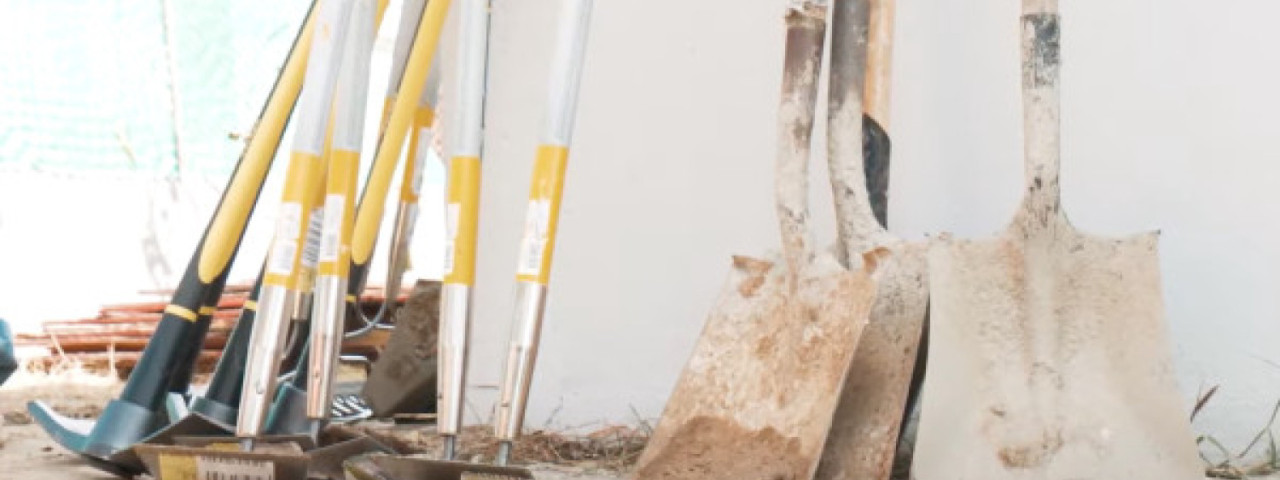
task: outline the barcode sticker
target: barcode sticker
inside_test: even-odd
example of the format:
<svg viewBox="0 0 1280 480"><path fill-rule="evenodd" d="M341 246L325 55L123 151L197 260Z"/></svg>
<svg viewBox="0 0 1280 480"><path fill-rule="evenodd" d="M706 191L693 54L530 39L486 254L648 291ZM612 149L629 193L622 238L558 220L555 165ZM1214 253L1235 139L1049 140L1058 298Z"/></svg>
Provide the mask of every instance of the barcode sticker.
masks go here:
<svg viewBox="0 0 1280 480"><path fill-rule="evenodd" d="M446 225L445 248L445 256L442 270L445 275L451 274L454 271L456 250L456 236L458 232L460 219L460 204L456 203L450 203L446 205Z"/></svg>
<svg viewBox="0 0 1280 480"><path fill-rule="evenodd" d="M294 202L282 203L277 220L275 235L270 255L269 273L284 275L292 273L294 261L297 251L297 237L299 232L301 217L301 204Z"/></svg>
<svg viewBox="0 0 1280 480"><path fill-rule="evenodd" d="M320 243L320 262L332 262L337 261L340 247L340 238L345 206L345 195L327 195L324 207L322 233Z"/></svg>
<svg viewBox="0 0 1280 480"><path fill-rule="evenodd" d="M269 461L231 458L223 458L199 456L196 459L196 480L274 480L274 465Z"/></svg>
<svg viewBox="0 0 1280 480"><path fill-rule="evenodd" d="M530 200L526 218L525 228L521 243L521 248L517 271L521 275L539 275L541 271L548 234L550 215L550 201L546 199Z"/></svg>
<svg viewBox="0 0 1280 480"><path fill-rule="evenodd" d="M323 217L325 213L325 209L321 207L317 207L312 210L309 216L307 235L304 243L301 261L304 268L309 269L314 269L317 261L320 247Z"/></svg>

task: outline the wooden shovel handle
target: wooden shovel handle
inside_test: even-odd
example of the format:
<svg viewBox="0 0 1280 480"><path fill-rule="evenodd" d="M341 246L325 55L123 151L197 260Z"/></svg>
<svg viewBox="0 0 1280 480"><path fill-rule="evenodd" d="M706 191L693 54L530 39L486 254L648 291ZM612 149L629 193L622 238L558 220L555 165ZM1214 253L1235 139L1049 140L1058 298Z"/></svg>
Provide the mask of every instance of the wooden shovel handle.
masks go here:
<svg viewBox="0 0 1280 480"><path fill-rule="evenodd" d="M1044 14L1058 14L1058 0L1023 0L1022 3L1023 11L1023 15Z"/></svg>
<svg viewBox="0 0 1280 480"><path fill-rule="evenodd" d="M890 100L892 83L891 78L894 31L894 19L896 8L896 0L871 0L868 36L866 73L864 96L864 112L884 129L889 131Z"/></svg>
<svg viewBox="0 0 1280 480"><path fill-rule="evenodd" d="M810 155L810 143L814 122L819 76L821 71L827 16L826 2L808 0L790 5L785 18L787 26L781 99L779 111L779 137L775 184L776 208L779 219L784 256L793 274L804 265L811 250L808 225L808 162Z"/></svg>
<svg viewBox="0 0 1280 480"><path fill-rule="evenodd" d="M1056 11L1056 0L1024 0L1024 14L1022 18L1022 71L1025 173L1027 188L1023 209L1025 226L1031 229L1042 229L1061 217L1059 179L1060 149L1060 40L1059 17Z"/></svg>

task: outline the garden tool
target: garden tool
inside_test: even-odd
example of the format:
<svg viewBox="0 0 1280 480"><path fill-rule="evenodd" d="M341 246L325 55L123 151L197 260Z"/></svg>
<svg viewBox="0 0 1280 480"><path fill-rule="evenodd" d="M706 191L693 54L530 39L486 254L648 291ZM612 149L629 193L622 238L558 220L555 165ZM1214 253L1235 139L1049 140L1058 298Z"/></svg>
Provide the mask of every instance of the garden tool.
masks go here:
<svg viewBox="0 0 1280 480"><path fill-rule="evenodd" d="M762 258L735 256L729 277L636 468L633 479L810 479L816 471L844 380L877 291L870 276L885 251L856 252L852 238L841 238L839 255L813 249L808 224L808 163L827 18L827 2L811 0L789 4L785 17L787 28L779 121L779 139L775 191L783 254ZM838 193L860 178L847 174L852 168L839 164L833 187ZM838 224L853 224L861 219L849 217L849 208L836 208ZM852 229L840 228L840 235L848 236ZM847 199L837 206L848 207Z"/></svg>
<svg viewBox="0 0 1280 480"><path fill-rule="evenodd" d="M1062 212L1060 191L1059 18L1056 0L1023 0L1021 21L1023 122L1026 188L1021 206L1005 231L995 239L963 240L944 235L931 242L929 254L932 323L921 418L912 469L915 479L1111 479L1134 478L1198 480L1204 476L1186 411L1180 403L1171 364L1171 350L1163 313L1156 231L1119 238L1106 238L1077 231Z"/></svg>
<svg viewBox="0 0 1280 480"><path fill-rule="evenodd" d="M432 145L433 127L441 75L440 68L433 66L427 77L427 84L418 103L400 190L400 202L397 210L391 242L390 255L386 282L386 299L373 318L366 318L361 310L352 308L365 324L347 336L351 338L378 328L385 328L390 315L395 314L396 326L388 343L372 366L360 394L374 416L387 416L399 412L435 412L435 399L437 392L437 365L435 361L434 340L439 321L439 284L434 290L433 309L421 316L429 316L429 325L422 324L420 329L403 329L405 315L393 308L408 262L410 244L418 218L418 205L423 175L428 157L438 162L441 155ZM432 345L423 343L423 338L412 333L431 330ZM359 292L359 286L348 291L353 299ZM424 356L429 356L430 362L419 361Z"/></svg>
<svg viewBox="0 0 1280 480"><path fill-rule="evenodd" d="M261 435L271 401L276 391L279 359L282 355L301 268L308 231L307 216L312 210L315 191L323 182L326 170L322 157L327 120L351 15L353 0L334 0L320 4L317 30L322 33L314 39L305 81L297 106L298 122L274 234L268 253L266 270L258 302L259 315L253 326L235 432L246 451L252 451L253 439Z"/></svg>
<svg viewBox="0 0 1280 480"><path fill-rule="evenodd" d="M443 460L453 460L455 452L457 437L461 431L467 368L466 362L472 298L471 293L474 283L481 177L480 161L482 154L490 0L463 0L460 6L457 49L456 96L450 129L452 133L447 183L445 249L437 347L437 431L443 438Z"/></svg>
<svg viewBox="0 0 1280 480"><path fill-rule="evenodd" d="M416 138L420 136L423 122L430 126L435 111L424 112L420 105L420 99L434 99L439 87L439 65L433 64L444 22L450 7L450 0L430 0L423 3L410 0L405 3L402 19L406 16L419 19L414 25L401 25L401 36L412 40L405 50L397 49L396 55L404 58L393 63L393 68L400 70L397 65L403 65L402 73L392 80L395 90L389 88L386 103L391 107L383 112L385 116L374 161L357 209L352 245L350 282L346 299L351 310L355 308L357 298L363 288L383 217L385 202L405 140L412 132ZM403 270L396 267L404 261L394 256L411 238L414 215L398 215L395 229L403 235L392 239L392 262L388 267L386 302L379 311L389 311L397 298ZM419 191L421 170L410 157L404 170L404 180L412 179L413 193ZM416 196L405 196L403 188L398 212L403 212L410 200L416 208ZM378 323L376 318L366 323Z"/></svg>
<svg viewBox="0 0 1280 480"><path fill-rule="evenodd" d="M873 72L888 70L884 56L872 56L868 62L868 30L871 3L865 0L837 0L834 8L828 108L828 152L836 206L853 222L839 222L840 238L852 242L844 251L862 251L886 247L893 254L878 266L875 276L877 287L869 321L858 344L832 423L822 458L815 479L887 480L891 472L901 424L912 378L919 340L928 305L926 244L895 239L883 226L883 202L878 219L867 188L880 182L866 174L864 151L864 127L863 93L887 94L888 88L868 89L864 87L864 67ZM887 108L887 102L880 99L864 103L875 108ZM867 111L867 118L886 118L887 112ZM879 158L883 173L887 173L887 158ZM875 8L890 8L884 0ZM870 154L881 153L872 146ZM872 120L871 128L880 129Z"/></svg>
<svg viewBox="0 0 1280 480"><path fill-rule="evenodd" d="M314 29L316 10L313 4L298 35L212 218L152 338L126 383L120 397L110 402L96 422L73 419L60 415L40 401L29 402L28 409L33 418L60 445L87 458L94 466L116 473L135 474L142 470L141 462L126 462L120 457L130 446L155 434L164 424L161 409L175 371L186 362L188 349L197 349L203 338L193 339L188 334L196 328L201 309L210 314L215 307L250 215L256 203L282 134L300 90Z"/></svg>
<svg viewBox="0 0 1280 480"><path fill-rule="evenodd" d="M235 424L248 348L248 341L256 313L257 301L263 278L261 270L215 369L205 395L194 397L190 410L200 413L225 425L233 426ZM380 0L377 6L376 20L381 23L387 2ZM414 23L407 28L413 28L420 13L421 2L412 19ZM403 60L397 57L392 66L402 68ZM293 325L300 330L307 330L305 322ZM291 362L286 358L281 367L288 369ZM412 38L407 34L402 34L399 38ZM293 353L294 361L301 355ZM282 389L289 390L288 385ZM404 15L402 19L411 17ZM406 9L410 8L406 3Z"/></svg>
<svg viewBox="0 0 1280 480"><path fill-rule="evenodd" d="M510 340L499 395L494 436L500 441L496 465L507 465L513 443L521 432L536 360L545 309L566 170L589 31L592 0L565 0L561 10L561 22L549 80L548 109L542 138L536 154L522 240L520 246L517 268L514 312Z"/></svg>
<svg viewBox="0 0 1280 480"><path fill-rule="evenodd" d="M286 352L281 362L281 370L291 372L285 376L292 378L300 368L299 362L305 361L304 353L310 337L311 289L314 282L315 264L304 262L302 266L299 293L294 303L294 322L291 327ZM402 55L399 46L411 44L417 23L421 16L423 2L412 0L404 3L396 40L397 50L391 61L392 76L388 86L388 98L393 98L395 90L399 88L399 79L407 58L407 45ZM324 154L327 159L331 148L335 116L331 113L326 132ZM291 382L285 385L286 391L281 394L282 398L296 398L302 402L301 390L295 392L289 388L296 383L305 390L305 377L301 383ZM380 25L390 0L377 0L376 25ZM319 239L319 220L322 214L322 208L316 208L311 226ZM359 270L352 279L359 278L359 282L350 282L354 288L355 283L359 283L356 293L363 289L363 270ZM323 204L324 189L318 189L314 205ZM349 300L349 311L361 312L354 297ZM395 297L391 296L384 300L384 306L388 303L394 303ZM389 115L389 111L384 111L384 116ZM300 406L297 411L301 411L305 408ZM301 422L302 417L296 419Z"/></svg>
<svg viewBox="0 0 1280 480"><path fill-rule="evenodd" d="M329 153L326 185L318 255L318 263L311 317L309 371L306 416L311 421L311 438L318 438L321 428L328 419L333 398L333 384L343 337L352 230L354 222L356 186L358 181L365 106L375 30L374 0L355 0L334 101L335 124L332 147Z"/></svg>
<svg viewBox="0 0 1280 480"><path fill-rule="evenodd" d="M242 308L241 312L215 367L208 386L204 394L193 398L190 405L190 411L200 414L218 423L226 428L228 433L234 428L240 397L242 393L243 377L248 351L250 334L254 323L257 309L257 301L262 285L262 278L266 268L264 264Z"/></svg>
<svg viewBox="0 0 1280 480"><path fill-rule="evenodd" d="M363 322L363 327L347 334L348 338L356 337L380 325L385 326L394 313L404 274L408 266L408 252L418 217L418 206L425 159L432 150L430 146L441 75L439 65L433 64L428 71L426 82L414 114L409 137L409 147L401 178L400 198L393 225L383 303L372 318L367 317L361 308L355 308L358 295L363 289L369 263L367 258L361 263L352 262L352 268L360 271L358 282L354 269L348 293L349 311ZM393 53L393 64L380 131L385 130L414 37L407 33L415 28L424 9L425 0L407 0L402 13L400 31L405 33L398 36Z"/></svg>
<svg viewBox="0 0 1280 480"><path fill-rule="evenodd" d="M351 254L348 287L344 300L349 304L354 304L350 283L363 282L364 271L360 265L367 265L371 257L389 186L414 114L416 100L422 96L444 21L449 8L449 0L429 1L418 22L411 31L403 31L403 36L413 32L413 41L390 118L381 136L363 196L357 209L351 242ZM292 381L283 386L272 407L269 422L269 430L274 433L303 433L311 428L306 415L306 401L307 379L311 375L308 367L310 347L304 347Z"/></svg>

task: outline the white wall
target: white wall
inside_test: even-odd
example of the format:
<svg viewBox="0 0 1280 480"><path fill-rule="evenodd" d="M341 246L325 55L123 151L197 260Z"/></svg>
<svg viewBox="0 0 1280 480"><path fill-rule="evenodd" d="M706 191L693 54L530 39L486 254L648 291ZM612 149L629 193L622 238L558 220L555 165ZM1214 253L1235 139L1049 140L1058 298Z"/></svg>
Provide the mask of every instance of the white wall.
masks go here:
<svg viewBox="0 0 1280 480"><path fill-rule="evenodd" d="M777 245L770 187L782 39L781 2L648 0L597 2L569 175L546 326L528 425L576 426L596 421L657 417L720 286L731 253L760 253ZM1273 163L1280 68L1272 60L1280 35L1269 20L1280 15L1280 4L1260 0L1222 2L1098 0L1063 2L1064 201L1074 223L1092 232L1119 235L1160 228L1166 299L1183 399L1189 407L1198 389L1220 383L1219 393L1195 426L1240 449L1264 423L1280 394L1280 356L1272 346L1280 331L1274 315L1280 230L1267 224L1280 210L1276 190L1280 168ZM899 3L893 120L894 152L890 218L894 232L916 240L933 231L985 237L1001 230L1017 204L1021 179L1018 2L949 2L937 0ZM496 383L510 313L511 281L525 190L543 105L546 65L557 1L495 2L481 241L481 267L472 376L477 393ZM830 205L820 163L815 163L814 208ZM830 221L818 227L829 239Z"/></svg>
<svg viewBox="0 0 1280 480"><path fill-rule="evenodd" d="M758 254L777 246L771 184L782 37L782 0L603 0L596 3L544 333L527 427L571 428L657 417L721 284L732 253ZM1280 228L1269 225L1279 211L1280 166L1273 162L1280 66L1272 60L1280 38L1270 19L1280 16L1280 4L1262 0L1234 0L1209 4L1184 0L1094 0L1063 2L1063 183L1066 207L1075 224L1096 233L1117 235L1160 228L1166 299L1183 399L1188 406L1202 384L1223 386L1195 426L1238 450L1265 422L1280 393L1280 357L1273 345L1280 327L1273 317L1279 284ZM893 231L909 239L943 231L982 237L1001 230L1017 204L1021 179L1017 1L951 2L936 0L899 4L893 118L894 154L890 215ZM482 204L481 251L471 365L471 420L488 420L510 319L516 247L544 100L557 0L495 1ZM126 289L112 271L147 280L137 244L148 212L131 207L144 200L121 194L122 208L111 208L111 196L97 196L89 210L57 207L65 181L3 178L0 182L0 316L38 315L51 303L36 294L58 285L74 285L88 294ZM814 205L821 235L830 238L829 201L820 156L814 159ZM431 258L438 245L437 216L423 219L416 259ZM181 269L193 241L172 229L171 261ZM208 196L180 201L176 209L207 210L213 201ZM110 247L86 247L76 239L90 231ZM110 255L67 256L79 248L110 248ZM66 224L78 213L105 228ZM46 274L38 259L62 259ZM434 277L434 261L415 274ZM36 198L5 193L19 187ZM265 228L251 231L260 246ZM274 212L274 194L262 203Z"/></svg>

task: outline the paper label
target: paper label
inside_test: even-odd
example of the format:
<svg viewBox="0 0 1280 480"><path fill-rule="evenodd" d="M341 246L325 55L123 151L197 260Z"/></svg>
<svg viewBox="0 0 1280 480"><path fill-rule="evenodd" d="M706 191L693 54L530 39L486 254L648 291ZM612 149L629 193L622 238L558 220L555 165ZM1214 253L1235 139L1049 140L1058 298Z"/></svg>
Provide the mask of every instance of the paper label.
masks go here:
<svg viewBox="0 0 1280 480"><path fill-rule="evenodd" d="M456 203L450 203L446 205L446 224L445 247L445 256L442 269L445 275L453 273L455 264L456 246L456 237L459 229L460 219L460 204Z"/></svg>
<svg viewBox="0 0 1280 480"><path fill-rule="evenodd" d="M293 202L281 204L281 208L277 219L275 234L268 271L275 274L288 275L292 273L294 261L297 251L297 237L299 233L301 217L301 204Z"/></svg>
<svg viewBox="0 0 1280 480"><path fill-rule="evenodd" d="M196 480L274 480L274 465L271 461L230 458L225 458L198 456L196 462Z"/></svg>
<svg viewBox="0 0 1280 480"><path fill-rule="evenodd" d="M320 244L320 262L334 262L338 260L343 217L345 213L345 195L327 195L324 208L322 232Z"/></svg>
<svg viewBox="0 0 1280 480"><path fill-rule="evenodd" d="M521 275L536 275L540 274L543 262L544 253L547 242L551 203L549 199L530 200L526 217L526 222L521 244L517 273Z"/></svg>
<svg viewBox="0 0 1280 480"><path fill-rule="evenodd" d="M301 263L305 269L314 269L316 264L321 240L322 228L322 222L325 212L325 208L317 207L312 210L309 216L307 235L304 243Z"/></svg>

